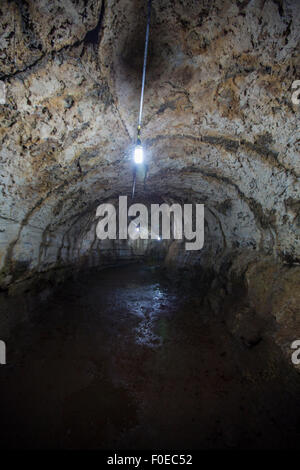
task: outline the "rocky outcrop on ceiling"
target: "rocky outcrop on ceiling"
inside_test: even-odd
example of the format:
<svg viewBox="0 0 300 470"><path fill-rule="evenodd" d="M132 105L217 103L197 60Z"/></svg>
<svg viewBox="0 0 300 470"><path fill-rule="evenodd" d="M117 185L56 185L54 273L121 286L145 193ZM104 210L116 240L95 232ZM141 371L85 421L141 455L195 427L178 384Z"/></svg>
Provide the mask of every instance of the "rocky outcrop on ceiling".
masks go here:
<svg viewBox="0 0 300 470"><path fill-rule="evenodd" d="M299 108L291 102L292 82L300 77L299 54L300 9L298 0L264 0L240 1L218 0L154 1L152 17L149 62L145 96L143 136L149 170L146 188L139 186L137 194L150 202L157 195L164 201L204 202L206 210L206 247L196 260L217 261L233 250L250 250L255 253L264 253L292 264L300 259L299 140L297 133ZM145 25L145 1L121 0L14 1L2 0L1 5L0 45L1 81L6 86L6 102L0 106L1 168L1 223L0 244L1 286L5 287L33 273L74 264L88 258L93 265L101 262L102 245L95 237L95 210L98 204L122 194L130 194L132 178L131 158L138 112Z"/></svg>

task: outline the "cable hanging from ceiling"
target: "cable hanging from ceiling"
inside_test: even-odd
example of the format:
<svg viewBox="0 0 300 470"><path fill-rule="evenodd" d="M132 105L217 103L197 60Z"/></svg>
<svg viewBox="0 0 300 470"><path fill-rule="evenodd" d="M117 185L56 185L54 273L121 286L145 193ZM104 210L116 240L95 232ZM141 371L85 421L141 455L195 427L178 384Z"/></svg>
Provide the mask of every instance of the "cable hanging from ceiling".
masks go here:
<svg viewBox="0 0 300 470"><path fill-rule="evenodd" d="M141 140L141 135L142 117L144 100L144 96L146 73L149 40L150 26L151 14L152 0L148 0L147 15L147 21L145 41L144 56L143 67L141 92L139 113L138 120L137 133L137 137L136 144L134 150L134 165L133 176L132 199L135 193L136 180L137 166L143 164L144 160L144 155L143 148Z"/></svg>

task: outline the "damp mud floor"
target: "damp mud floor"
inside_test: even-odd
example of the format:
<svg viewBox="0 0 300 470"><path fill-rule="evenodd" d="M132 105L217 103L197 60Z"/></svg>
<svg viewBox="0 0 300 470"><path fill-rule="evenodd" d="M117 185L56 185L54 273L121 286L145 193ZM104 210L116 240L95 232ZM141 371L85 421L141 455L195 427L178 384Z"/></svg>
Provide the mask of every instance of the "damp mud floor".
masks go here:
<svg viewBox="0 0 300 470"><path fill-rule="evenodd" d="M300 440L300 377L273 345L265 339L251 349L244 347L227 331L223 320L201 306L199 300L163 281L153 267L138 265L107 269L66 282L57 294L35 311L30 322L24 322L16 328L7 347L7 365L0 368L0 448L17 449L234 449L246 448L255 449L298 447Z"/></svg>

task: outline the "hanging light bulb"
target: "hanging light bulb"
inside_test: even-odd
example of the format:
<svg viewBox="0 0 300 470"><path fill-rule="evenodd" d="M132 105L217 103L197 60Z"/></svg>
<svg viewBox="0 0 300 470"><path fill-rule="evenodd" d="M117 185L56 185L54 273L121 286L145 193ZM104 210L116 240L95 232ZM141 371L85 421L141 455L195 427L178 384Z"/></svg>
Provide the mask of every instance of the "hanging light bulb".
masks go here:
<svg viewBox="0 0 300 470"><path fill-rule="evenodd" d="M141 144L137 144L135 147L134 152L134 162L137 164L142 164L144 159L143 148Z"/></svg>
<svg viewBox="0 0 300 470"><path fill-rule="evenodd" d="M140 103L137 132L137 140L136 145L134 151L133 159L135 165L141 165L144 163L144 159L143 148L141 142L141 133L142 115L144 98L144 94L146 74L147 57L148 53L149 37L150 28L151 12L152 0L147 0L148 5L147 12L147 23L145 40L144 57L143 65L142 82ZM133 173L132 198L134 198L136 183L136 177L137 169L134 165Z"/></svg>

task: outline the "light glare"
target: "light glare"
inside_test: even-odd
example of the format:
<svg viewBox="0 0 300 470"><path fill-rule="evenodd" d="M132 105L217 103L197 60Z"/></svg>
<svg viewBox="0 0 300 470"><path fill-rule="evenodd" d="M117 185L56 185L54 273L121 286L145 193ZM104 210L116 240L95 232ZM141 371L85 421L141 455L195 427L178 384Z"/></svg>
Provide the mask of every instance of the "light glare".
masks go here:
<svg viewBox="0 0 300 470"><path fill-rule="evenodd" d="M138 145L140 146L136 146L134 152L134 160L136 164L140 164L143 163L143 150L142 146Z"/></svg>

